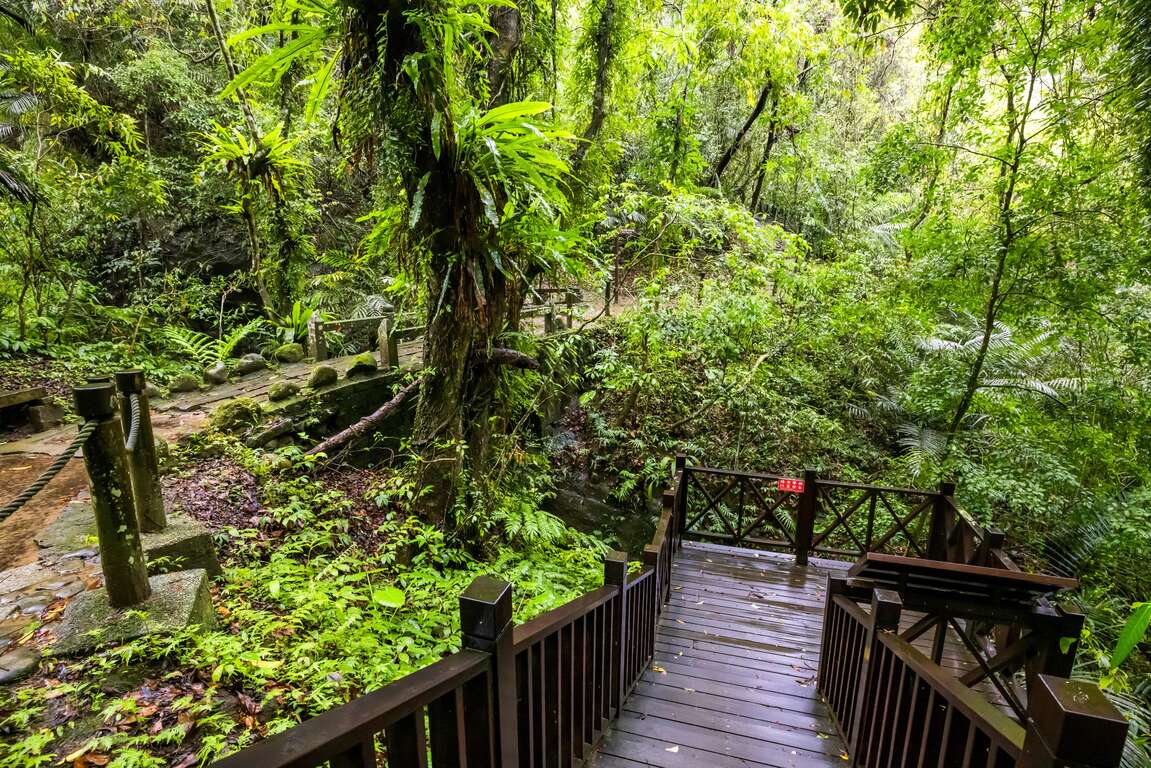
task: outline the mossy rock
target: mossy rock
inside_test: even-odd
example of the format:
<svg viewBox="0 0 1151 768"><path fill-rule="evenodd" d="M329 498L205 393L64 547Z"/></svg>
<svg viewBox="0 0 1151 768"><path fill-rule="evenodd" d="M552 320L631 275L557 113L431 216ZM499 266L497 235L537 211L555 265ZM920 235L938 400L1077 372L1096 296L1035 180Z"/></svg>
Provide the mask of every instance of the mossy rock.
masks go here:
<svg viewBox="0 0 1151 768"><path fill-rule="evenodd" d="M278 347L275 351L274 355L276 360L283 363L296 363L301 361L304 356L304 351L302 345L298 343L287 343Z"/></svg>
<svg viewBox="0 0 1151 768"><path fill-rule="evenodd" d="M295 396L300 390L299 385L293 382L285 381L279 381L273 383L270 387L268 393L269 400L273 402L277 402L288 399Z"/></svg>
<svg viewBox="0 0 1151 768"><path fill-rule="evenodd" d="M359 354L354 357L346 374L346 378L353 378L357 376L362 376L374 374L378 369L377 361L373 353L369 352L365 352Z"/></svg>
<svg viewBox="0 0 1151 768"><path fill-rule="evenodd" d="M198 390L200 382L199 376L189 373L182 373L175 376L170 383L169 388L170 392L193 392Z"/></svg>
<svg viewBox="0 0 1151 768"><path fill-rule="evenodd" d="M262 407L255 401L249 398L238 398L221 404L213 413L208 424L217 431L228 434L241 434L262 421L264 413Z"/></svg>
<svg viewBox="0 0 1151 768"><path fill-rule="evenodd" d="M314 367L312 370L308 380L308 386L314 389L325 387L336 383L338 379L338 371L332 366L322 364Z"/></svg>

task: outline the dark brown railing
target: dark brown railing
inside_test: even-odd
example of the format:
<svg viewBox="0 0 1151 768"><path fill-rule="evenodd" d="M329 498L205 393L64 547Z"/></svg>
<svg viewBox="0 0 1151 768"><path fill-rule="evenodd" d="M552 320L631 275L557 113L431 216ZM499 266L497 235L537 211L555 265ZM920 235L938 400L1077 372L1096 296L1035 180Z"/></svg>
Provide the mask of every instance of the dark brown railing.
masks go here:
<svg viewBox="0 0 1151 768"><path fill-rule="evenodd" d="M884 768L908 766L999 768L1051 768L1074 765L1115 768L1128 728L1096 686L1066 680L1076 650L1064 646L1064 635L1075 637L1082 620L1033 597L1069 581L1021 573L1002 551L1003 534L979 528L957 508L947 485L935 492L824 481L806 472L800 489L798 478L691 467L680 456L653 538L634 574L624 553L612 552L604 560L604 586L516 627L513 622L511 585L479 576L459 598L463 651L215 763L217 768L410 767L567 768L587 759L653 658L659 617L670 596L674 557L684 534L732 543L790 549L802 565L810 554L857 554L871 547L929 558L868 554L848 572L857 579L829 578L817 686L845 740L851 765ZM1020 670L1026 674L1026 707L1018 723L972 686ZM943 644L951 631L962 637L979 666L959 677L940 667ZM932 628L937 632L930 658L911 644ZM899 634L905 609L912 625ZM994 637L992 650L978 645Z"/></svg>
<svg viewBox="0 0 1151 768"><path fill-rule="evenodd" d="M682 473L677 473L671 489L664 494L662 511L651 543L646 546L638 573L630 573L626 554L612 551L604 559L604 586L516 627L512 619L512 585L481 575L459 598L463 650L425 668L213 764L218 768L310 768L328 763L334 768L375 768L381 765L408 768L455 766L545 768L569 766L587 757L651 661L660 612L669 595L674 553L680 544L675 509L682 500Z"/></svg>
<svg viewBox="0 0 1151 768"><path fill-rule="evenodd" d="M1054 768L1058 766L1119 766L1126 738L1127 724L1096 685L1055 675L1037 673L1028 687L1028 704L1024 716L1018 722L899 635L902 601L898 593L884 589L872 589L870 612L857 603L862 597L841 579L829 580L818 687L846 743L852 765L885 768L911 766L1001 768Z"/></svg>
<svg viewBox="0 0 1151 768"><path fill-rule="evenodd" d="M994 530L985 531L955 506L953 484L943 483L937 491L880 486L823 479L810 469L798 477L687 465L684 456L678 456L676 472L683 472L685 501L680 507L680 527L686 537L742 547L753 547L795 552L798 564L805 564L811 554L854 559L870 551L975 564L993 564L1015 568L1002 550L1003 534Z"/></svg>

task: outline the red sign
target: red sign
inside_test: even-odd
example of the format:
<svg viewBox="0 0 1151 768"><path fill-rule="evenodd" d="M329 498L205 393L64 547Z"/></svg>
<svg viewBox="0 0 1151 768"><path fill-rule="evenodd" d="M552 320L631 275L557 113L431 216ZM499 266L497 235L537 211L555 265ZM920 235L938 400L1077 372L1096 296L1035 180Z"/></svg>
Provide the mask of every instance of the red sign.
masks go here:
<svg viewBox="0 0 1151 768"><path fill-rule="evenodd" d="M780 492L801 493L804 491L804 480L795 478L782 478L778 480L778 489Z"/></svg>

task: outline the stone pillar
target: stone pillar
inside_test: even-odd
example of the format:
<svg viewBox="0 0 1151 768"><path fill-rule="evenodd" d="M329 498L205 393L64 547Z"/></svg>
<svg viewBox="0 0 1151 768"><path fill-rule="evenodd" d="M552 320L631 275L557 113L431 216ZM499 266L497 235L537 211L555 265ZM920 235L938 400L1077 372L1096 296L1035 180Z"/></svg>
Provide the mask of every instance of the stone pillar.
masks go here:
<svg viewBox="0 0 1151 768"><path fill-rule="evenodd" d="M133 499L130 476L124 449L124 435L113 404L114 388L109 382L76 387L73 391L76 409L81 418L98 422L96 428L83 447L83 455L89 479L100 547L100 559L110 604L116 608L132 606L145 601L151 594Z"/></svg>
<svg viewBox="0 0 1151 768"><path fill-rule="evenodd" d="M121 396L120 407L122 429L127 434L131 428L132 414L130 401L133 395L139 400L139 423L136 444L127 454L132 483L133 498L140 527L143 532L156 532L164 529L167 525L154 436L150 418L150 409L144 374L140 369L116 372L116 382Z"/></svg>

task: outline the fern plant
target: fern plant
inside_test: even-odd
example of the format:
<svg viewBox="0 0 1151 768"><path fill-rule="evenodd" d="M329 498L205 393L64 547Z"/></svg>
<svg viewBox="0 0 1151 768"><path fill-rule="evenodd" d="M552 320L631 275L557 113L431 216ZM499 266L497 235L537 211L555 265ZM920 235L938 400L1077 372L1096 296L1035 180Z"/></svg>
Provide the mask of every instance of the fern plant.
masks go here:
<svg viewBox="0 0 1151 768"><path fill-rule="evenodd" d="M176 353L193 361L203 367L208 367L219 361L227 361L233 354L237 346L248 336L266 325L266 320L257 318L232 330L228 335L220 339L213 338L207 334L182 327L168 327L163 330L164 337Z"/></svg>

